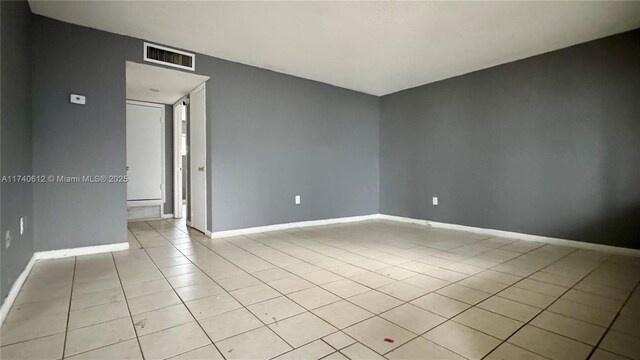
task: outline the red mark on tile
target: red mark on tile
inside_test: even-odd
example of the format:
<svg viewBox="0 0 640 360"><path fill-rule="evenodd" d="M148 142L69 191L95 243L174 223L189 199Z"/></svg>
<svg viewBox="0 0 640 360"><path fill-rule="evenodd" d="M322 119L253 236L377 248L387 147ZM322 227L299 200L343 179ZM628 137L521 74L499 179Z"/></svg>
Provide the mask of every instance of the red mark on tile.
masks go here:
<svg viewBox="0 0 640 360"><path fill-rule="evenodd" d="M385 338L384 341L390 343L394 343L394 340L389 338Z"/></svg>

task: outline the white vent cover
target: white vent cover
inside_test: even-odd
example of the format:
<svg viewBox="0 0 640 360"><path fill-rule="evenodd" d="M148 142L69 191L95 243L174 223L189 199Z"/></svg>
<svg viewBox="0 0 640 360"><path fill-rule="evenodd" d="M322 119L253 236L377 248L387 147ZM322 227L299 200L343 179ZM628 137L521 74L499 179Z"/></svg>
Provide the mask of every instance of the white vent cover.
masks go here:
<svg viewBox="0 0 640 360"><path fill-rule="evenodd" d="M194 54L145 42L143 51L144 61L161 64L168 66L194 71L195 69L195 56Z"/></svg>

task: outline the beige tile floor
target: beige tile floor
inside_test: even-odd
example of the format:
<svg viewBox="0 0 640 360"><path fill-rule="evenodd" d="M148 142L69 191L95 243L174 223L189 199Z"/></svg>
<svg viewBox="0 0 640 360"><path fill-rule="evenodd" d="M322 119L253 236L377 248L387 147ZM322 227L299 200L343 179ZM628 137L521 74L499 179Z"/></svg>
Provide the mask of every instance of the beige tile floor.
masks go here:
<svg viewBox="0 0 640 360"><path fill-rule="evenodd" d="M281 231L211 240L178 221L164 220L129 223L131 249L126 251L37 262L1 329L1 359L323 359L588 359L640 359L640 259L585 250L380 221Z"/></svg>

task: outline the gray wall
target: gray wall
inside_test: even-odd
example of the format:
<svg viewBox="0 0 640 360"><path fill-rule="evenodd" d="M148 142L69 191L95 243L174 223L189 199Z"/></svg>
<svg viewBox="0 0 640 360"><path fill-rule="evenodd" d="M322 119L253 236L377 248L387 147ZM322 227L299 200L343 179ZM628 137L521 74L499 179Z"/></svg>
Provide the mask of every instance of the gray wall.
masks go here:
<svg viewBox="0 0 640 360"><path fill-rule="evenodd" d="M1 95L1 150L1 176L28 175L32 173L32 142L30 72L30 49L31 33L30 28L31 14L26 1L13 2L1 1L0 5L1 81L0 91ZM1 268L0 298L3 302L15 280L24 269L33 253L33 210L32 185L27 183L4 183L0 185L1 196L0 221L0 258ZM24 235L19 235L19 218L26 216L26 226ZM5 231L10 231L12 237L11 246L5 250Z"/></svg>
<svg viewBox="0 0 640 360"><path fill-rule="evenodd" d="M383 97L380 136L380 209L382 213L459 224L636 248L640 247L640 42L640 29L632 32L614 36L450 79ZM431 196L440 196L440 206L431 206Z"/></svg>
<svg viewBox="0 0 640 360"><path fill-rule="evenodd" d="M207 110L209 230L215 231L270 224L378 213L378 98L319 83L197 54L196 72L211 77L207 84ZM141 62L142 40L81 27L34 15L34 123L35 129L34 172L47 174L84 175L124 174L126 154L125 139L125 60ZM36 226L36 250L45 250L114 243L126 241L126 186L122 184L45 184L35 188ZM67 98L71 92L87 95L87 106L70 105ZM293 199L296 194L302 195L302 205L294 206Z"/></svg>
<svg viewBox="0 0 640 360"><path fill-rule="evenodd" d="M33 64L33 81L34 173L50 175L124 175L126 166L125 109L125 61L141 59L141 41L60 22L34 15ZM126 184L108 184L40 184L34 187L35 231L35 248L39 251L126 242ZM83 106L68 103L70 92L87 96L87 104Z"/></svg>
<svg viewBox="0 0 640 360"><path fill-rule="evenodd" d="M207 86L207 105L210 122L208 129L210 140L210 172L212 176L209 191L212 208L208 215L214 231L292 222L378 213L378 98L319 83L226 61L218 60L211 69L212 79ZM301 205L295 205L293 197L301 194Z"/></svg>

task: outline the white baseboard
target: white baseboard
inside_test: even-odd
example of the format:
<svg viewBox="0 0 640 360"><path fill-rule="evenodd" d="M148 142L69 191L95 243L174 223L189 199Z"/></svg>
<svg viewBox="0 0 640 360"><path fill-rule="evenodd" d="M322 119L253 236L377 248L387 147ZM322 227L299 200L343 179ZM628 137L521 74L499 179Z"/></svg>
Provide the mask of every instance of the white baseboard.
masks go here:
<svg viewBox="0 0 640 360"><path fill-rule="evenodd" d="M121 243L103 245L83 247L66 249L37 252L34 255L37 260L46 259L52 259L69 257L73 256L77 256L95 254L110 252L120 251L129 249L129 242L123 242Z"/></svg>
<svg viewBox="0 0 640 360"><path fill-rule="evenodd" d="M156 206L163 205L164 201L160 199L155 199L157 200L127 200L127 206L129 207L150 206Z"/></svg>
<svg viewBox="0 0 640 360"><path fill-rule="evenodd" d="M9 293L0 307L0 325L3 323L18 294L35 264L37 260L62 258L74 256L87 255L125 250L129 249L129 244L127 241L122 243L84 247L58 250L44 251L34 253L23 271L15 281L11 287Z"/></svg>
<svg viewBox="0 0 640 360"><path fill-rule="evenodd" d="M603 252L606 253L640 257L640 250L578 241L534 235L500 230L490 229L425 220L384 214L373 214L369 215L339 218L270 225L257 227L229 230L214 232L210 234L211 238L220 238L273 231L316 226L373 220L379 219L420 225L430 227L462 231L491 236L510 238L527 241L531 241Z"/></svg>
<svg viewBox="0 0 640 360"><path fill-rule="evenodd" d="M372 214L370 215L358 216L338 218L318 220L306 221L290 223L262 226L249 228L219 231L211 233L211 238L218 238L251 234L272 231L291 229L296 228L311 227L316 226L337 224L379 219L379 214Z"/></svg>
<svg viewBox="0 0 640 360"><path fill-rule="evenodd" d="M37 259L34 253L30 259L25 268L22 272L14 282L7 296L2 304L0 308L0 327L6 318L11 307L16 299L19 292L26 280L34 265Z"/></svg>
<svg viewBox="0 0 640 360"><path fill-rule="evenodd" d="M174 218L174 214L172 213L170 214L162 214L162 218L164 219L169 218Z"/></svg>
<svg viewBox="0 0 640 360"><path fill-rule="evenodd" d="M511 238L527 241L532 241L544 243L597 251L613 254L632 256L640 256L640 250L636 249L625 248L607 245L590 243L578 241L527 234L500 230L490 229L461 225L424 220L383 214L379 214L379 219L408 223L437 228L456 230L491 236Z"/></svg>

